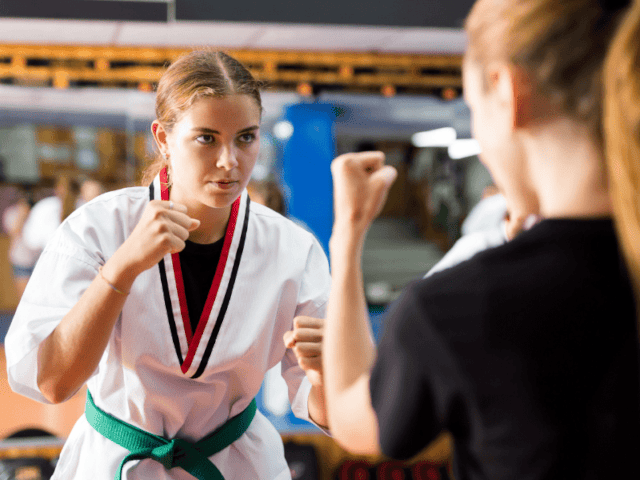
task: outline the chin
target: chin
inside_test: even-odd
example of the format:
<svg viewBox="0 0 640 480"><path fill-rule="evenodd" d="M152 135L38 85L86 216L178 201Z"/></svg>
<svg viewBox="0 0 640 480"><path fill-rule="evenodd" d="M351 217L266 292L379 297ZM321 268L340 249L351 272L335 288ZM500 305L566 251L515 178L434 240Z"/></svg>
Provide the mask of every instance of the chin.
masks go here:
<svg viewBox="0 0 640 480"><path fill-rule="evenodd" d="M227 208L231 206L240 195L241 191L240 193L235 193L223 195L217 195L213 196L209 195L201 200L203 204L204 204L211 208Z"/></svg>

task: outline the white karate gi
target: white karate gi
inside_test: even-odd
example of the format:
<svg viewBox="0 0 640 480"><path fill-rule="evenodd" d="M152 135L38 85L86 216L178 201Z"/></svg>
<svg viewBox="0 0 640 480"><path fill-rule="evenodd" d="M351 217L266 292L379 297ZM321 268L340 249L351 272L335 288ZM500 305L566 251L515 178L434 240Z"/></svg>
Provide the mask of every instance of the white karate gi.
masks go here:
<svg viewBox="0 0 640 480"><path fill-rule="evenodd" d="M27 247L38 254L43 251L46 244L50 240L61 223L62 207L62 202L57 196L51 196L43 199L35 203L28 216L23 228L23 239Z"/></svg>
<svg viewBox="0 0 640 480"><path fill-rule="evenodd" d="M314 236L272 210L250 201L244 191L232 213L220 262L221 281L207 322L200 322L197 332L190 334L189 319L182 319L174 266L176 256L167 255L160 264L142 273L135 281L98 368L87 383L97 406L109 414L154 434L170 438L181 438L195 442L222 425L231 417L240 413L257 394L266 371L282 360L282 374L287 383L292 410L299 417L308 419L307 402L310 386L292 351L284 348L283 334L291 328L295 315L323 316L331 285L327 258ZM37 386L37 348L80 297L105 262L127 238L139 220L150 197L160 198L158 177L151 188L135 187L104 194L74 212L61 226L40 257L6 338L7 367L11 386L17 392L46 403ZM245 434L231 446L209 458L227 479L290 479L279 433L259 411ZM53 479L111 480L127 451L94 431L83 415L74 427L63 450ZM128 462L123 479L193 479L181 468L166 469L152 459Z"/></svg>

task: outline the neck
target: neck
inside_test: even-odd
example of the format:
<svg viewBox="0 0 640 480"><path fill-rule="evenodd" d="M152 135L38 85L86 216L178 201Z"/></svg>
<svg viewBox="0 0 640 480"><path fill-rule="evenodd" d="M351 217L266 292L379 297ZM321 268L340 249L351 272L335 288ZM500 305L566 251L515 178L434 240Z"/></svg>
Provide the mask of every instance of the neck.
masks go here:
<svg viewBox="0 0 640 480"><path fill-rule="evenodd" d="M187 206L187 215L200 221L200 226L196 229L190 232L188 240L201 244L211 244L221 239L225 235L226 229L230 216L231 206L220 208L209 207L191 199L181 195L172 189L170 193L170 199L177 203Z"/></svg>
<svg viewBox="0 0 640 480"><path fill-rule="evenodd" d="M532 178L532 184L538 198L540 214L545 218L595 217L610 216L611 210L606 170L602 151L588 129L568 119L555 119L524 134L523 143L526 150Z"/></svg>

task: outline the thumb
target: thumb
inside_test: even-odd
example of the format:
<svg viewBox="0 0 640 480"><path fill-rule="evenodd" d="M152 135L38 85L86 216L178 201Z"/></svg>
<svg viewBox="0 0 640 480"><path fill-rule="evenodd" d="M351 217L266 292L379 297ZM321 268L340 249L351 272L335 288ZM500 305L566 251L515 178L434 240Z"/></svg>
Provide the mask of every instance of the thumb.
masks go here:
<svg viewBox="0 0 640 480"><path fill-rule="evenodd" d="M293 331L287 331L283 336L283 340L286 348L291 348L296 345L295 344L294 334Z"/></svg>
<svg viewBox="0 0 640 480"><path fill-rule="evenodd" d="M187 230L190 232L196 229L200 226L201 223L200 220L191 218L191 224Z"/></svg>
<svg viewBox="0 0 640 480"><path fill-rule="evenodd" d="M376 171L371 175L370 180L374 187L374 190L377 195L382 196L386 194L396 179L398 174L395 168L387 165L382 167Z"/></svg>

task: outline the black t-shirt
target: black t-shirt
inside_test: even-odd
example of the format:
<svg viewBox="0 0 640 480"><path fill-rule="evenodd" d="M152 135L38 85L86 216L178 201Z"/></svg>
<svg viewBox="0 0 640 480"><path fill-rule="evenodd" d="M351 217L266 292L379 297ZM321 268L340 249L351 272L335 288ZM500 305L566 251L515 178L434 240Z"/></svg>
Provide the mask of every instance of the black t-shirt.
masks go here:
<svg viewBox="0 0 640 480"><path fill-rule="evenodd" d="M412 284L389 310L370 384L372 403L379 419L381 450L391 457L408 458L419 452L444 428L452 433L455 443L454 463L456 480L483 479L499 480L640 478L640 420L639 347L633 296L610 220L556 220L545 220L506 245L482 252L457 266Z"/></svg>
<svg viewBox="0 0 640 480"><path fill-rule="evenodd" d="M195 332L214 278L219 259L221 254L224 241L224 237L214 243L210 244L198 244L187 240L185 248L179 253L186 298L192 331Z"/></svg>

